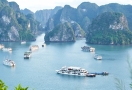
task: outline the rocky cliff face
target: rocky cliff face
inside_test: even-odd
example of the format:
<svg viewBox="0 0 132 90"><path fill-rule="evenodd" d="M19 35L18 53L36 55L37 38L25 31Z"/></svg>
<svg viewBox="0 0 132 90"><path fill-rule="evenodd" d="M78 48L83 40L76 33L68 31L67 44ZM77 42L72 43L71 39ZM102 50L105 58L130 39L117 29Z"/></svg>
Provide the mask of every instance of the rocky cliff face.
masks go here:
<svg viewBox="0 0 132 90"><path fill-rule="evenodd" d="M67 5L64 6L65 7L57 12L54 16L49 19L47 23L45 29L46 31L52 31L56 25L58 25L59 23L71 22L71 21L74 21L75 22L76 16L77 14L76 14L76 9L72 8L71 6ZM52 26L51 26L52 25ZM52 27L52 28L51 28Z"/></svg>
<svg viewBox="0 0 132 90"><path fill-rule="evenodd" d="M58 7L56 7L53 9L49 9L39 10L35 12L35 19L41 23L44 28L49 18L56 14L58 10L59 10L63 7L56 6Z"/></svg>
<svg viewBox="0 0 132 90"><path fill-rule="evenodd" d="M24 15L33 14L35 14L33 12L26 8L24 9L21 10L21 11Z"/></svg>
<svg viewBox="0 0 132 90"><path fill-rule="evenodd" d="M28 16L23 15L20 11L19 5L17 3L13 2L7 2L7 0L0 0L0 41L20 41L21 39L31 41L31 40L35 40L36 31L37 32L39 27L41 27L39 23L35 21L33 17L30 15L26 15Z"/></svg>
<svg viewBox="0 0 132 90"><path fill-rule="evenodd" d="M113 23L109 25L109 29L118 30L128 30L129 28L128 27L128 23L126 17L123 15L119 17L119 21L115 21L117 20L113 21Z"/></svg>
<svg viewBox="0 0 132 90"><path fill-rule="evenodd" d="M132 36L132 31L130 31L128 27L128 23L126 17L125 18L124 14L115 12L106 12L104 13L103 13L96 17L93 21L89 26L89 27L87 31L86 39L87 43L98 44L114 44L119 45L117 44L121 45L130 44L132 43L132 38L131 34Z"/></svg>
<svg viewBox="0 0 132 90"><path fill-rule="evenodd" d="M19 5L15 2L9 2L9 6L16 12L20 12L20 10Z"/></svg>
<svg viewBox="0 0 132 90"><path fill-rule="evenodd" d="M88 31L105 30L112 30L110 29L115 30L128 30L129 28L128 27L128 23L126 17L123 15L125 14L113 12L106 12L104 13L103 13L96 17L93 21L89 27L89 30Z"/></svg>
<svg viewBox="0 0 132 90"><path fill-rule="evenodd" d="M41 24L45 27L46 22L47 22L50 17L50 16L52 9L48 9L46 10L40 10L35 12L35 19L40 22L41 22Z"/></svg>
<svg viewBox="0 0 132 90"><path fill-rule="evenodd" d="M0 28L0 38L1 36L0 41L18 41L19 40L19 36L18 29L20 29L18 23L17 23L15 15L16 15L14 11L13 11L9 5L10 4L2 4L3 6L1 7L3 7L0 11L0 25L1 23Z"/></svg>
<svg viewBox="0 0 132 90"><path fill-rule="evenodd" d="M79 24L73 22L71 23L66 22L62 24L60 24L51 31L50 32L46 34L45 39L46 42L66 42L71 41L69 42L73 41L76 41L76 38L81 38L85 36L85 34L83 30L81 28Z"/></svg>
<svg viewBox="0 0 132 90"><path fill-rule="evenodd" d="M132 6L130 5L122 5L115 3L108 4L100 6L99 6L94 3L86 2L84 2L80 4L77 8L73 8L68 5L66 5L52 17L51 18L53 19L48 20L47 25L46 23L46 28L45 28L48 32L48 30L50 31L57 25L60 23L67 22L67 21L69 22L73 21L78 23L83 29L85 32L88 28L88 27L94 18L95 18L102 13L107 12L116 12L123 13L126 17L128 21L128 26L130 29L131 31L132 29L132 24L131 26L132 20L132 16L131 18L132 12ZM53 28L51 28L52 26Z"/></svg>

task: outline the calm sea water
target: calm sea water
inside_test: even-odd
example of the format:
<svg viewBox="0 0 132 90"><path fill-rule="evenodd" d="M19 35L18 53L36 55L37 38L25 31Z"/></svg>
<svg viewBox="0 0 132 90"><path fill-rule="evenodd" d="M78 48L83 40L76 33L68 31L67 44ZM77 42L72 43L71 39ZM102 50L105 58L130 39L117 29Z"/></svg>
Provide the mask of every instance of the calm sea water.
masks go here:
<svg viewBox="0 0 132 90"><path fill-rule="evenodd" d="M10 47L14 50L11 53L0 50L0 79L3 80L10 90L14 90L14 87L20 84L24 87L29 86L29 90L35 89L36 90L116 90L116 82L115 78L117 78L121 80L125 86L126 90L130 90L129 85L131 82L129 69L127 61L127 57L129 57L129 60L132 60L132 46L122 46L100 45L89 45L96 48L96 53L84 52L81 49L82 46L87 45L85 42L85 39L81 40L78 40L74 43L69 42L67 43L48 43L45 48L41 47L41 46L44 41L43 40L44 34L40 35L35 42L29 42L23 45L20 44L20 42L0 42L6 46L4 47ZM106 71L110 73L108 76L97 76L94 78L87 77L71 76L56 74L55 70L59 69L63 66L74 66L81 67L89 71L90 72L99 72ZM23 58L23 56L24 52L29 50L30 45L39 45L39 50L36 51L32 53L32 57L28 60ZM9 58L15 61L16 65L15 68L11 68L3 65L3 61L5 58ZM93 57L95 53L102 55L103 59L104 60L94 60Z"/></svg>

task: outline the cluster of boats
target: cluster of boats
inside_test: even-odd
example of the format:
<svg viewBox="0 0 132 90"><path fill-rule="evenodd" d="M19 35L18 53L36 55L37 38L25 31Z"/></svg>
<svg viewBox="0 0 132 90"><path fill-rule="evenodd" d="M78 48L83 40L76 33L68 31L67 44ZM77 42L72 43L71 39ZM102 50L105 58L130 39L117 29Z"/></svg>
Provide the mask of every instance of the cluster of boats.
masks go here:
<svg viewBox="0 0 132 90"><path fill-rule="evenodd" d="M31 53L34 51L38 50L39 48L39 46L37 45L32 45L29 47L29 51L24 52L24 59L29 59L31 57ZM21 41L21 44L26 44L26 41ZM44 43L43 42L42 47L45 47L47 45Z"/></svg>
<svg viewBox="0 0 132 90"><path fill-rule="evenodd" d="M29 59L31 57L31 53L34 51L38 50L39 48L39 46L37 45L32 45L29 47L29 51L24 52L24 59Z"/></svg>
<svg viewBox="0 0 132 90"><path fill-rule="evenodd" d="M31 57L31 53L34 51L38 50L39 48L39 46L37 45L32 45L29 47L29 51L24 52L24 59L29 59ZM47 45L44 43L43 42L42 47L45 47Z"/></svg>
<svg viewBox="0 0 132 90"><path fill-rule="evenodd" d="M95 52L95 48L94 48L90 46L85 46L81 47L82 51L91 52ZM94 59L98 60L102 60L102 56L97 54L95 54L94 57Z"/></svg>
<svg viewBox="0 0 132 90"><path fill-rule="evenodd" d="M24 52L24 59L29 59L31 56L32 52L39 49L39 46L37 45L33 45L29 47L29 51Z"/></svg>
<svg viewBox="0 0 132 90"><path fill-rule="evenodd" d="M107 75L110 73L106 72L102 72L96 73L98 72L91 73L84 69L80 67L72 67L74 66L68 67L65 66L60 69L55 71L59 74L69 75L80 76L91 77L95 77L97 75ZM91 52L95 52L95 48L88 46L84 46L80 48L83 50L81 51ZM94 59L101 60L102 58L102 56L97 54L95 54Z"/></svg>
<svg viewBox="0 0 132 90"><path fill-rule="evenodd" d="M59 74L69 75L80 76L91 77L95 77L97 75L108 75L109 73L108 72L94 73L90 73L86 70L80 67L72 67L74 66L68 67L65 66L60 69L55 71Z"/></svg>
<svg viewBox="0 0 132 90"><path fill-rule="evenodd" d="M39 47L38 45L33 45L29 47L29 51L24 52L24 59L29 59L31 57L32 51L34 51L40 48ZM3 62L3 64L7 66L14 67L16 65L14 61L9 59L5 59ZM4 48L6 47L2 44L0 44L0 49L4 51L12 51L12 48ZM26 44L26 41L21 41L21 44ZM42 47L45 47L47 45L44 43L43 42Z"/></svg>

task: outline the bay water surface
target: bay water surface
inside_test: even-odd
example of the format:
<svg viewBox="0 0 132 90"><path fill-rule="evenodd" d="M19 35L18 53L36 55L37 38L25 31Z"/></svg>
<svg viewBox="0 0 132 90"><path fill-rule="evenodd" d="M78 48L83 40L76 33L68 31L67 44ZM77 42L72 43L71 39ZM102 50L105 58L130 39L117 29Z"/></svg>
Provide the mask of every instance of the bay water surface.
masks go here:
<svg viewBox="0 0 132 90"><path fill-rule="evenodd" d="M132 59L132 47L131 45L125 46L103 45L89 45L85 43L86 41L85 39L79 40L73 43L74 42L60 43L46 43L46 47L42 47L42 45L44 41L44 34L43 34L38 37L36 41L32 42L28 42L25 44L20 44L20 42L1 42L0 44L4 44L5 47L10 47L13 49L12 52L5 52L1 50L0 51L0 79L8 86L8 90L14 90L14 86L15 87L19 84L20 84L24 87L29 87L29 90L82 90L116 90L116 79L114 78L117 78L122 81L122 84L125 85L126 90L130 90L129 85L130 84L132 80L130 77L131 76L129 71L130 69L127 60L131 61ZM97 75L97 76L93 78L89 77L85 77L73 76L63 75L57 74L55 70L59 69L64 66L72 66L81 67L85 69L89 72L100 72L105 71L109 72L109 76L101 76ZM24 52L29 50L30 45L39 45L39 49L38 50L33 52L32 55L33 56L29 59L24 59ZM13 68L3 65L3 60L5 59L8 58L14 60L16 64L17 65ZM82 52L81 47L85 46L85 45L94 47L96 49L95 53L91 52ZM95 54L99 54L104 58L101 60L96 60L93 58Z"/></svg>

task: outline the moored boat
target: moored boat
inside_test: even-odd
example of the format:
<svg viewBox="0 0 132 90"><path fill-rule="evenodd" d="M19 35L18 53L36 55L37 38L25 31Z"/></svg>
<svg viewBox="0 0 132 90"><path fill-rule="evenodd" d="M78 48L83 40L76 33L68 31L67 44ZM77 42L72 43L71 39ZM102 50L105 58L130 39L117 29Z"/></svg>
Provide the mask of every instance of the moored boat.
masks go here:
<svg viewBox="0 0 132 90"><path fill-rule="evenodd" d="M24 54L24 59L29 59L31 56L31 54L26 54L25 56Z"/></svg>
<svg viewBox="0 0 132 90"><path fill-rule="evenodd" d="M83 49L81 50L88 52L95 52L95 48L88 46L84 46L80 48Z"/></svg>
<svg viewBox="0 0 132 90"><path fill-rule="evenodd" d="M95 54L94 59L101 60L102 60L102 56L100 55L96 55Z"/></svg>
<svg viewBox="0 0 132 90"><path fill-rule="evenodd" d="M21 41L21 44L26 44L26 41Z"/></svg>
<svg viewBox="0 0 132 90"><path fill-rule="evenodd" d="M0 49L3 49L4 47L4 45L2 44L0 44Z"/></svg>
<svg viewBox="0 0 132 90"><path fill-rule="evenodd" d="M88 71L82 68L78 67L71 67L73 66L69 67L64 66L64 68L63 66L60 70L56 70L57 73L60 74L69 75L80 76L91 77L95 77L97 75L93 74L89 74Z"/></svg>
<svg viewBox="0 0 132 90"><path fill-rule="evenodd" d="M37 45L34 45L30 46L29 50L32 51L38 50L39 48L39 46Z"/></svg>
<svg viewBox="0 0 132 90"><path fill-rule="evenodd" d="M31 53L33 52L29 51L26 51L24 54L24 59L29 59L31 57Z"/></svg>
<svg viewBox="0 0 132 90"><path fill-rule="evenodd" d="M7 66L15 66L15 62L12 60L7 59L3 61L3 64Z"/></svg>
<svg viewBox="0 0 132 90"><path fill-rule="evenodd" d="M12 48L2 48L3 51L12 51Z"/></svg>

